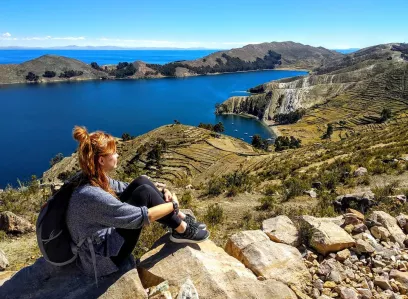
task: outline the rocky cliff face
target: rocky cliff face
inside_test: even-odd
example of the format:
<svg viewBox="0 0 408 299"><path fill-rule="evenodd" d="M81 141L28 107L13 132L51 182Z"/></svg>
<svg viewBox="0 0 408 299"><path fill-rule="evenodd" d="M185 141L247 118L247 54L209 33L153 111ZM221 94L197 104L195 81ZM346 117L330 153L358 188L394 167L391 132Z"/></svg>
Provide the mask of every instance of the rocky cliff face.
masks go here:
<svg viewBox="0 0 408 299"><path fill-rule="evenodd" d="M244 113L251 114L263 120L271 120L277 113L285 114L301 108L307 108L330 101L341 95L346 95L350 100L359 99L367 101L379 101L386 100L395 102L408 101L408 78L407 74L408 64L401 56L400 52L391 50L393 45L389 44L372 47L350 54L344 57L329 61L324 65L318 68L311 74L305 77L284 79L263 84L252 90L261 93L245 97L233 97L224 102L217 110L218 113Z"/></svg>

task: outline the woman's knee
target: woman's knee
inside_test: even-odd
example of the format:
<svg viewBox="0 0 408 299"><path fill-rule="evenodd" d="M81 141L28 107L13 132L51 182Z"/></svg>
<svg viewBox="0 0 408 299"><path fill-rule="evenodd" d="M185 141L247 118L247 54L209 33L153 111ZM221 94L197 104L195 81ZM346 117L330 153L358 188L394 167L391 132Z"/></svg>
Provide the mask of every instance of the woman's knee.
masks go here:
<svg viewBox="0 0 408 299"><path fill-rule="evenodd" d="M146 176L142 175L138 177L133 180L132 183L133 185L133 183L141 186L142 185L146 184L148 185L152 183Z"/></svg>

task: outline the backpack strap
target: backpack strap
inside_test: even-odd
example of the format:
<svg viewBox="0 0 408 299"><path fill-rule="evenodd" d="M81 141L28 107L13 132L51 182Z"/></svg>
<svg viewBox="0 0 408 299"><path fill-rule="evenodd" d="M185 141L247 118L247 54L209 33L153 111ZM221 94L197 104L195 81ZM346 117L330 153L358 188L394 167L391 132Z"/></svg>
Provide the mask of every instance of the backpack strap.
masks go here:
<svg viewBox="0 0 408 299"><path fill-rule="evenodd" d="M87 239L89 247L91 254L95 278L97 288L98 286L97 272L96 263L96 259L93 245L92 241L90 237L87 238Z"/></svg>

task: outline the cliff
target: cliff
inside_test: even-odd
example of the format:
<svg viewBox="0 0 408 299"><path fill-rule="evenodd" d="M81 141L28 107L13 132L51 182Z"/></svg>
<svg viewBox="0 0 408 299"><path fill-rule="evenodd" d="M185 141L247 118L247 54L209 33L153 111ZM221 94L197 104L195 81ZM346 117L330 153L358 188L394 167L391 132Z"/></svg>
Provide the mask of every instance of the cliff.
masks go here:
<svg viewBox="0 0 408 299"><path fill-rule="evenodd" d="M407 75L408 63L402 56L403 52L393 49L395 44L387 44L367 48L334 60L330 60L324 65L315 69L310 75L304 77L284 79L263 84L249 90L255 93L247 97L233 97L227 100L217 109L217 113L251 114L266 122L272 121L277 114L286 114L302 108L309 109L309 115L313 114L319 118L323 117L323 123L343 121L345 126L351 127L379 121L379 114L383 108L389 108L393 111L398 112L407 108L408 100L408 79ZM336 109L337 115L329 115L328 110Z"/></svg>

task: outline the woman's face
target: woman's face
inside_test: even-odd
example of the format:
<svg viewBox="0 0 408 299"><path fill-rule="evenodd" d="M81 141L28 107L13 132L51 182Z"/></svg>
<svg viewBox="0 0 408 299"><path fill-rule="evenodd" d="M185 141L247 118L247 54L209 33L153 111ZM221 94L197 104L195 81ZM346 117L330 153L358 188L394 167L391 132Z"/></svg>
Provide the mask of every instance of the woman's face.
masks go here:
<svg viewBox="0 0 408 299"><path fill-rule="evenodd" d="M116 153L104 156L100 156L98 160L102 168L105 172L109 172L116 168L117 166L118 154L115 152Z"/></svg>

